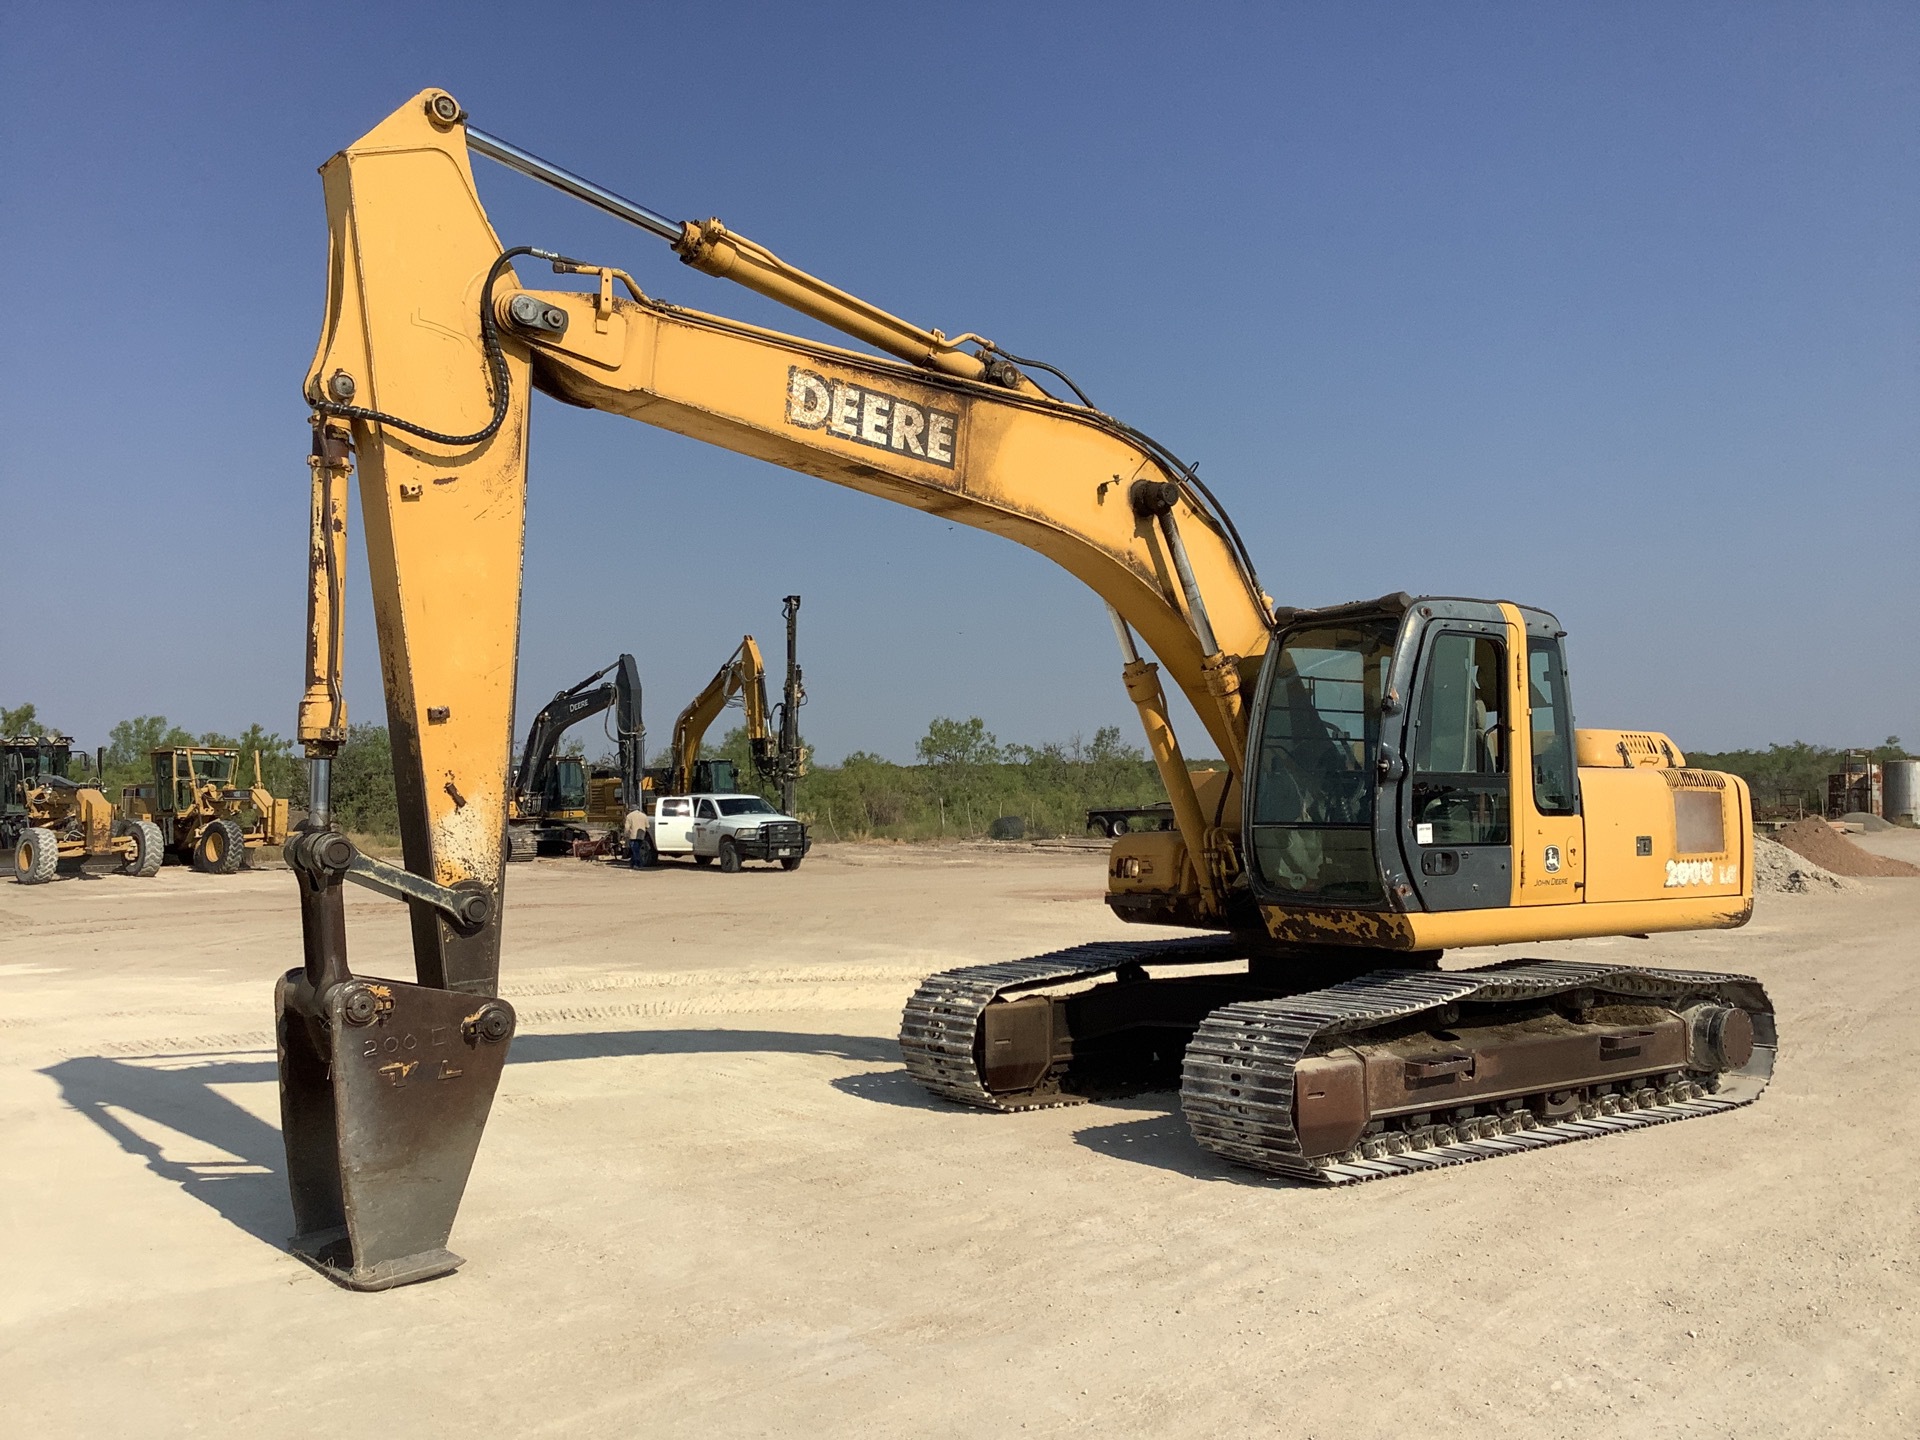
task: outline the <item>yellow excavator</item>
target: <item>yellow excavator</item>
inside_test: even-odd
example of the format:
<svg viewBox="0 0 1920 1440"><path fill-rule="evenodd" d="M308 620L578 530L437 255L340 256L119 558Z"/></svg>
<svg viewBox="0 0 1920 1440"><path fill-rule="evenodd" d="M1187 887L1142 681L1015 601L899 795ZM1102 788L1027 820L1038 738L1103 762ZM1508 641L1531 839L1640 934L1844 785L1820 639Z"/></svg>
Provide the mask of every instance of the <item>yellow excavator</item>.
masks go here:
<svg viewBox="0 0 1920 1440"><path fill-rule="evenodd" d="M710 726L737 695L743 702L745 732L754 771L765 783L782 788L784 804L790 811L792 783L804 772L795 727L786 717L794 709L798 670L792 659L793 623L800 597L785 598L789 625L789 697L778 709L768 703L763 656L755 637L747 635L703 689L676 718L668 764L646 772L654 795L736 791L740 781L733 761L725 759L701 759L699 753Z"/></svg>
<svg viewBox="0 0 1920 1440"><path fill-rule="evenodd" d="M770 754L773 741L764 683L764 664L755 637L748 635L697 696L676 716L668 764L649 771L655 793L663 795L732 791L739 785L736 767L730 759L702 760L698 756L708 729L736 695L744 703L745 727L756 762L763 751Z"/></svg>
<svg viewBox="0 0 1920 1440"><path fill-rule="evenodd" d="M425 90L322 167L331 238L326 319L304 389L313 424L308 667L298 729L310 764L311 818L286 852L300 884L306 960L278 989L281 1094L299 1253L351 1288L376 1289L445 1273L461 1263L445 1246L516 1022L498 990L508 772L531 392L631 418L1006 537L1056 561L1107 601L1133 699L1173 809L1174 829L1120 837L1109 854L1107 903L1123 921L1196 933L1094 945L931 976L908 1003L899 1038L909 1072L936 1094L990 1110L1019 1110L1174 1084L1196 1143L1259 1171L1334 1184L1397 1176L1723 1111L1753 1101L1767 1081L1777 1043L1772 1010L1759 984L1739 975L1539 960L1442 970L1444 949L1743 925L1752 907L1749 792L1737 777L1698 770L1660 733L1575 729L1560 626L1549 612L1507 601L1400 594L1319 610L1274 605L1224 507L1176 452L1095 406L1062 371L975 336L919 328L797 269L715 220L677 222L476 128L446 91ZM626 270L496 239L474 183L474 154L557 188L666 242L689 268L747 286L881 354L804 339L650 296ZM405 868L364 858L329 822L330 762L346 731L339 671L348 485L357 465L400 808ZM410 903L417 966L413 984L355 976L348 962L341 885L350 878ZM1190 701L1225 769L1191 778L1168 716L1163 676ZM525 268L584 278L585 289L536 288Z"/></svg>

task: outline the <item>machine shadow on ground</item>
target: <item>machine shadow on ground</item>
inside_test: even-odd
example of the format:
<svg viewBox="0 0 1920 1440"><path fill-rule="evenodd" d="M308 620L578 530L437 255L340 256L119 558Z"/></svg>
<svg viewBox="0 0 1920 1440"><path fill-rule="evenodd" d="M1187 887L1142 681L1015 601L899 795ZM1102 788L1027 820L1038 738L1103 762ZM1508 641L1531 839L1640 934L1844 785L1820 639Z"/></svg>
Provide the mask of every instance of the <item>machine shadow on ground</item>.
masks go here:
<svg viewBox="0 0 1920 1440"><path fill-rule="evenodd" d="M64 1060L41 1071L59 1084L62 1099L157 1176L176 1185L246 1233L280 1249L291 1231L282 1131L221 1094L218 1087L277 1083L276 1062L258 1050L209 1054L160 1054L131 1060L89 1055ZM508 1065L663 1055L745 1053L812 1054L872 1064L899 1058L894 1041L875 1037L754 1030L676 1030L521 1035L513 1042ZM163 1144L144 1135L125 1117L140 1118L218 1150L226 1159L170 1159Z"/></svg>
<svg viewBox="0 0 1920 1440"><path fill-rule="evenodd" d="M1190 1178L1270 1188L1307 1188L1304 1182L1256 1173L1210 1156L1194 1142L1183 1120L1176 1093L1170 1090L1094 1100L1075 1110L1094 1123L1119 1111L1149 1112L1145 1118L1109 1124L1093 1123L1074 1133L1074 1143L1101 1155L1173 1172ZM901 1068L845 1075L830 1082L834 1089L863 1100L910 1109L939 1112L987 1124L1019 1125L1022 1114L997 1114L936 1098Z"/></svg>
<svg viewBox="0 0 1920 1440"><path fill-rule="evenodd" d="M1199 1146L1188 1130L1175 1091L1162 1091L1098 1102L1096 1113L1120 1108L1152 1112L1143 1118L1112 1124L1094 1124L1076 1131L1073 1143L1104 1156L1173 1172L1193 1179L1270 1189L1312 1188L1309 1182L1255 1172L1210 1155Z"/></svg>
<svg viewBox="0 0 1920 1440"><path fill-rule="evenodd" d="M888 1070L864 1072L840 1077L829 1082L834 1089L860 1100L910 1109L958 1114L985 1114L935 1097L909 1075L903 1067ZM867 1057L881 1063L899 1060L899 1049L896 1041L875 1041L882 1053Z"/></svg>
<svg viewBox="0 0 1920 1440"><path fill-rule="evenodd" d="M95 1056L70 1058L42 1071L60 1085L63 1101L98 1126L126 1152L144 1159L151 1173L174 1183L245 1232L278 1248L292 1230L280 1131L217 1092L214 1086L273 1083L277 1075L274 1061L246 1051L241 1055L168 1055L135 1062ZM121 1116L140 1117L226 1153L231 1159L186 1161L169 1159L162 1144L142 1135Z"/></svg>

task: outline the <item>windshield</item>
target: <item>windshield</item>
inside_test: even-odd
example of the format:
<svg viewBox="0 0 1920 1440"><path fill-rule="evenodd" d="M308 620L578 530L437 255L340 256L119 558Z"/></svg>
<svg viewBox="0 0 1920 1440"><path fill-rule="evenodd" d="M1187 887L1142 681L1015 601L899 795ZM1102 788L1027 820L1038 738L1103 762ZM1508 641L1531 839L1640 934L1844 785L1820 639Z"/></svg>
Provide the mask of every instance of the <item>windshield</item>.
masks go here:
<svg viewBox="0 0 1920 1440"><path fill-rule="evenodd" d="M191 758L193 773L203 781L222 786L228 785L232 779L236 757L233 753L195 752Z"/></svg>
<svg viewBox="0 0 1920 1440"><path fill-rule="evenodd" d="M1397 620L1382 618L1306 628L1287 634L1271 661L1272 673L1259 738L1252 800L1255 862L1264 880L1275 888L1320 901L1377 900L1380 895L1372 829L1381 699L1391 665Z"/></svg>
<svg viewBox="0 0 1920 1440"><path fill-rule="evenodd" d="M757 797L726 798L718 801L720 812L724 816L759 815L772 815L780 813L763 799Z"/></svg>
<svg viewBox="0 0 1920 1440"><path fill-rule="evenodd" d="M566 758L556 761L550 794L553 808L564 810L583 809L586 804L586 778L583 764L579 759Z"/></svg>
<svg viewBox="0 0 1920 1440"><path fill-rule="evenodd" d="M66 746L43 746L21 752L23 759L23 775L28 781L44 775L66 777L69 773L70 752Z"/></svg>

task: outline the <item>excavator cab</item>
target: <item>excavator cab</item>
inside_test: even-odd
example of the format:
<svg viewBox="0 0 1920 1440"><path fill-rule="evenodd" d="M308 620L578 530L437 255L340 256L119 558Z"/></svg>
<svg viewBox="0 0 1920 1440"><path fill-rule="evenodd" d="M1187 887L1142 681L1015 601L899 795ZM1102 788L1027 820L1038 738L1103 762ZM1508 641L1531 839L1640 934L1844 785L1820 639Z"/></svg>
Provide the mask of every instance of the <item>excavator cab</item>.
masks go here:
<svg viewBox="0 0 1920 1440"><path fill-rule="evenodd" d="M1277 633L1256 699L1258 727L1246 804L1250 880L1258 899L1279 906L1442 911L1504 906L1513 900L1516 838L1551 829L1556 876L1579 856L1579 795L1559 628L1552 615L1494 602L1397 597L1298 616Z"/></svg>
<svg viewBox="0 0 1920 1440"><path fill-rule="evenodd" d="M584 821L588 797L585 761L577 757L561 757L554 761L541 797L542 808L540 813L551 822Z"/></svg>
<svg viewBox="0 0 1920 1440"><path fill-rule="evenodd" d="M1521 940L1741 924L1752 904L1743 838L1751 828L1750 799L1739 780L1691 768L1664 735L1574 729L1560 625L1550 613L1509 603L1402 595L1356 605L1282 615L1254 696L1243 818L1247 880L1269 937L1285 942L1422 951Z"/></svg>

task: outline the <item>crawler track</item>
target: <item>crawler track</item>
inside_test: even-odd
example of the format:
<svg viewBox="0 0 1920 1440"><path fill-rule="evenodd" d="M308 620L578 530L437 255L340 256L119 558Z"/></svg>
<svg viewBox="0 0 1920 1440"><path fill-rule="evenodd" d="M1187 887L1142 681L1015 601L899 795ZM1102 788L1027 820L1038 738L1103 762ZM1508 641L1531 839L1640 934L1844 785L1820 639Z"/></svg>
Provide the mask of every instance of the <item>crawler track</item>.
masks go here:
<svg viewBox="0 0 1920 1440"><path fill-rule="evenodd" d="M1127 965L1167 965L1219 963L1245 957L1246 948L1229 936L1161 941L1091 943L1025 959L940 972L923 981L905 1008L899 1040L908 1072L931 1092L959 1103L1004 1112L1080 1103L1087 1097L1064 1092L997 1096L987 1089L981 1077L977 1049L981 1014L991 1002L1042 987L1073 983L1113 972Z"/></svg>
<svg viewBox="0 0 1920 1440"><path fill-rule="evenodd" d="M1187 1050L1180 1100L1191 1130L1202 1147L1235 1162L1272 1173L1332 1184L1353 1183L1465 1163L1738 1108L1757 1098L1770 1076L1777 1041L1772 1012L1757 981L1737 975L1525 961L1466 972L1380 971L1284 1000L1243 1002L1221 1008L1203 1022ZM1581 1117L1543 1125L1523 1111L1392 1133L1331 1157L1305 1154L1294 1129L1294 1067L1318 1041L1358 1038L1366 1030L1460 1004L1536 1003L1573 992L1673 1007L1707 999L1747 1010L1756 1024L1753 1058L1743 1069L1720 1075L1710 1091L1697 1083L1646 1089L1583 1107Z"/></svg>
<svg viewBox="0 0 1920 1440"><path fill-rule="evenodd" d="M1233 1162L1274 1174L1329 1184L1355 1183L1476 1161L1735 1109L1757 1099L1770 1077L1777 1040L1771 1008L1759 983L1741 975L1522 960L1471 971L1381 970L1287 998L1238 1000L1206 1015L1186 1048L1180 1102L1199 1145ZM1737 1006L1753 1019L1755 1044L1748 1064L1715 1077L1695 1076L1589 1097L1574 1116L1548 1124L1524 1108L1451 1115L1411 1130L1388 1129L1337 1155L1306 1154L1294 1129L1294 1067L1311 1053L1364 1039L1367 1032L1432 1016L1439 1025L1454 1006L1532 1006L1558 997L1682 1007L1702 1001ZM1152 942L1097 942L1023 960L944 971L923 981L904 1011L899 1041L909 1074L934 1094L973 1107L1004 1112L1082 1103L1088 1097L1048 1084L1027 1092L995 1094L983 1081L979 1046L982 1014L993 1002L1114 974L1128 967L1218 964L1246 957L1245 943L1222 936Z"/></svg>

